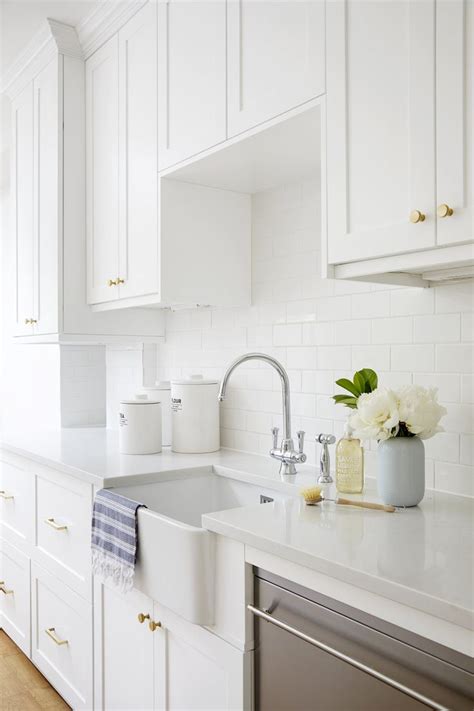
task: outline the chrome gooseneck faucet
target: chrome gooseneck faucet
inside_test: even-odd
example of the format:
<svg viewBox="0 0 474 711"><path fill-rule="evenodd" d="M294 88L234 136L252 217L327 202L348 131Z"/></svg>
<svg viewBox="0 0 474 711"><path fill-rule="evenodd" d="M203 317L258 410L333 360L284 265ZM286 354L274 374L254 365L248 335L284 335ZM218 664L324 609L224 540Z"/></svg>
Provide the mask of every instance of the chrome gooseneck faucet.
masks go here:
<svg viewBox="0 0 474 711"><path fill-rule="evenodd" d="M265 354L257 353L248 353L234 360L226 371L221 384L218 397L219 401L224 401L228 380L233 371L244 362L251 360L260 360L272 366L279 374L282 387L283 421L284 428L282 441L279 448L278 443L278 427L272 428L273 444L269 455L281 462L280 474L287 475L296 475L296 464L306 462L306 456L303 451L304 445L304 431L297 431L298 443L298 451L295 450L291 434L290 388L288 376L283 366L274 358Z"/></svg>

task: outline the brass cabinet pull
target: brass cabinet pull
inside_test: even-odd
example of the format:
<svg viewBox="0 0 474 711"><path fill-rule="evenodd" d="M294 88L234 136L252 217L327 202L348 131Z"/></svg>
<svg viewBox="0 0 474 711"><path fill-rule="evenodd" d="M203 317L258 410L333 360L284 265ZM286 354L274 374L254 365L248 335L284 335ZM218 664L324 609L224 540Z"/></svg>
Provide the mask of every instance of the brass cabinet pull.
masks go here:
<svg viewBox="0 0 474 711"><path fill-rule="evenodd" d="M59 531L67 530L67 525L61 525L55 522L54 518L46 518L44 522L51 527L56 530Z"/></svg>
<svg viewBox="0 0 474 711"><path fill-rule="evenodd" d="M438 217L443 218L447 217L452 216L454 211L450 206L445 203L442 204L437 207L437 213Z"/></svg>
<svg viewBox="0 0 474 711"><path fill-rule="evenodd" d="M107 283L109 287L118 285L118 281L117 280L109 279Z"/></svg>
<svg viewBox="0 0 474 711"><path fill-rule="evenodd" d="M116 282L118 285L126 283L125 282L125 280L119 277L118 277Z"/></svg>
<svg viewBox="0 0 474 711"><path fill-rule="evenodd" d="M0 490L0 498L1 498L5 500L13 500L15 495L9 494L4 490Z"/></svg>
<svg viewBox="0 0 474 711"><path fill-rule="evenodd" d="M0 592L4 594L5 595L10 595L14 593L15 592L11 589L6 589L4 581L0 581Z"/></svg>
<svg viewBox="0 0 474 711"><path fill-rule="evenodd" d="M340 651L318 640L274 617L270 614L268 610L263 610L248 603L247 608L253 615L262 619L320 649L365 673L379 680L427 706L427 707L436 711L448 711L448 709L433 700L389 677Z"/></svg>
<svg viewBox="0 0 474 711"><path fill-rule="evenodd" d="M31 319L27 319L29 318L25 319L25 325L31 324Z"/></svg>
<svg viewBox="0 0 474 711"><path fill-rule="evenodd" d="M156 621L150 620L149 625L149 627L150 631L154 632L157 628L161 628L162 626L161 622L160 621Z"/></svg>
<svg viewBox="0 0 474 711"><path fill-rule="evenodd" d="M142 624L143 624L146 619L150 619L150 615L149 614L139 613L137 617L139 623Z"/></svg>
<svg viewBox="0 0 474 711"><path fill-rule="evenodd" d="M45 630L45 633L59 646L66 645L68 644L68 640L63 640L58 637L55 631L55 630L54 626L53 628L49 628Z"/></svg>
<svg viewBox="0 0 474 711"><path fill-rule="evenodd" d="M33 325L37 323L38 321L35 319L30 318L28 319L29 318L25 319L25 325Z"/></svg>
<svg viewBox="0 0 474 711"><path fill-rule="evenodd" d="M418 210L413 210L410 214L409 218L411 223L415 224L421 222L425 221L426 217L427 216Z"/></svg>

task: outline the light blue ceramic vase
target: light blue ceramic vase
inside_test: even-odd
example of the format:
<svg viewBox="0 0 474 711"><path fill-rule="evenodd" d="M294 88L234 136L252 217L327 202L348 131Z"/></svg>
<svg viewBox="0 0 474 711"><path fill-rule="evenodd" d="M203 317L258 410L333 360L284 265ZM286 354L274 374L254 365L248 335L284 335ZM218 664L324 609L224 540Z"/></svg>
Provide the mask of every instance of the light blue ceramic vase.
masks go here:
<svg viewBox="0 0 474 711"><path fill-rule="evenodd" d="M417 437L396 437L380 442L377 451L377 483L379 496L383 503L396 506L404 506L408 507L415 506L423 499L425 488L425 454L423 442Z"/></svg>

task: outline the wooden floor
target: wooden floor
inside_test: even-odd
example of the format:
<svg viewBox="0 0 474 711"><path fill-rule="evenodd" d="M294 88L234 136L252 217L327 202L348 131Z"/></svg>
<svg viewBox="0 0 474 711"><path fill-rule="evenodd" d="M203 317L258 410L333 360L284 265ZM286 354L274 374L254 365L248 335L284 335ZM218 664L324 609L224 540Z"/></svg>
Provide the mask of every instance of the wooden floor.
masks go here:
<svg viewBox="0 0 474 711"><path fill-rule="evenodd" d="M66 710L70 708L57 693L29 660L1 629L0 631L0 711L36 711L41 709L60 710Z"/></svg>

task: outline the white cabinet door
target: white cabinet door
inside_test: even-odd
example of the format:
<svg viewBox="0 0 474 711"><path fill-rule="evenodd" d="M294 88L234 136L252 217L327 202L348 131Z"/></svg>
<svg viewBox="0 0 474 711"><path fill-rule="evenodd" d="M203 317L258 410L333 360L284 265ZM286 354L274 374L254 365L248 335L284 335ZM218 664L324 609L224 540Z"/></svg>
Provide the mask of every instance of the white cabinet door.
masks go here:
<svg viewBox="0 0 474 711"><path fill-rule="evenodd" d="M228 35L227 64L228 78L228 135L233 136L304 103L325 92L325 3L321 0L266 0L260 3L253 0L229 0L227 21Z"/></svg>
<svg viewBox="0 0 474 711"><path fill-rule="evenodd" d="M32 661L73 709L92 709L92 677L93 667L92 608L90 604L36 563L31 563L32 635Z"/></svg>
<svg viewBox="0 0 474 711"><path fill-rule="evenodd" d="M59 309L58 299L59 271L59 202L61 198L59 192L58 151L60 138L59 113L58 88L59 84L58 69L58 59L55 58L36 76L33 83L34 95L34 267L33 277L34 297L33 313L35 321L34 334L58 333Z"/></svg>
<svg viewBox="0 0 474 711"><path fill-rule="evenodd" d="M12 167L13 205L11 222L15 237L16 265L16 286L15 331L16 335L32 335L33 303L34 244L33 227L33 85L29 84L15 100L12 106L13 122L13 133L12 142L13 148Z"/></svg>
<svg viewBox="0 0 474 711"><path fill-rule="evenodd" d="M117 291L121 299L158 292L158 177L157 152L157 48L156 3L150 2L119 31L119 94L120 98L119 125L120 164L119 261L118 275L122 281Z"/></svg>
<svg viewBox="0 0 474 711"><path fill-rule="evenodd" d="M133 591L125 595L109 586L101 585L97 580L96 609L96 687L98 681L102 684L95 701L96 707L113 711L146 711L153 708L153 634L149 628L149 620L152 616L153 608L152 602L139 592Z"/></svg>
<svg viewBox="0 0 474 711"><path fill-rule="evenodd" d="M163 169L225 140L226 134L226 0L167 0L158 4L158 53L159 168Z"/></svg>
<svg viewBox="0 0 474 711"><path fill-rule="evenodd" d="M343 263L373 257L413 251L434 246L436 238L435 185L435 1L399 0L387 3L368 0L333 0L327 4L327 188L328 255L330 263ZM417 209L421 213L419 222L411 223L410 214Z"/></svg>
<svg viewBox="0 0 474 711"><path fill-rule="evenodd" d="M87 241L87 295L88 303L96 303L114 300L118 295L116 285L109 286L109 280L116 281L118 277L119 180L119 149L118 38L116 34L86 61L86 123Z"/></svg>
<svg viewBox="0 0 474 711"><path fill-rule="evenodd" d="M204 711L219 711L249 708L250 704L246 696L245 676L250 673L250 655L240 651L199 625L194 625L177 616L171 614L155 603L154 608L154 620L163 624L154 631L155 695L155 708L170 711Z"/></svg>
<svg viewBox="0 0 474 711"><path fill-rule="evenodd" d="M31 650L30 621L30 559L22 552L0 538L0 626L22 650L29 657Z"/></svg>
<svg viewBox="0 0 474 711"><path fill-rule="evenodd" d="M473 105L474 59L473 54L474 14L473 3L468 0L436 0L436 104L437 196L438 218L437 231L437 243L442 245L474 239L473 211L474 193Z"/></svg>

